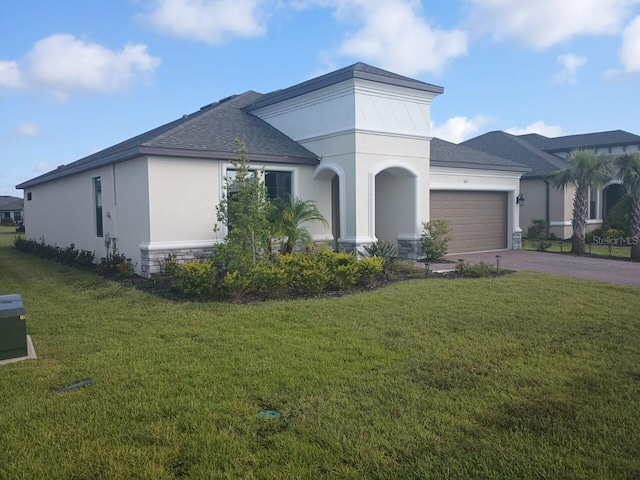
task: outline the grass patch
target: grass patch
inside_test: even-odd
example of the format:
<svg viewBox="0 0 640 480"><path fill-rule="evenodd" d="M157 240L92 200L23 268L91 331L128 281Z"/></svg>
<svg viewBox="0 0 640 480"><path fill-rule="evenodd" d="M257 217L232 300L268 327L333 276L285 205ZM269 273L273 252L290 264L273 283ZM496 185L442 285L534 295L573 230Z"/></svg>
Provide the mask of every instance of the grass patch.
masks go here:
<svg viewBox="0 0 640 480"><path fill-rule="evenodd" d="M554 253L571 253L571 241L550 240L551 246L546 251ZM591 245L591 248L588 243L585 250L587 254L604 257L610 257L609 248L605 245ZM630 258L630 246L613 246L612 248L611 257L618 258ZM536 248L531 240L525 239L523 241L523 249L528 250L536 250Z"/></svg>
<svg viewBox="0 0 640 480"><path fill-rule="evenodd" d="M396 283L376 291L332 299L263 302L249 305L180 303L168 301L56 263L35 259L6 247L0 249L0 293L22 293L27 313L27 326L40 359L0 367L0 478L637 478L640 474L640 296L635 288L525 272L491 279L418 280ZM52 390L92 377L93 385L54 396ZM257 417L262 409L277 409L282 415L276 420Z"/></svg>

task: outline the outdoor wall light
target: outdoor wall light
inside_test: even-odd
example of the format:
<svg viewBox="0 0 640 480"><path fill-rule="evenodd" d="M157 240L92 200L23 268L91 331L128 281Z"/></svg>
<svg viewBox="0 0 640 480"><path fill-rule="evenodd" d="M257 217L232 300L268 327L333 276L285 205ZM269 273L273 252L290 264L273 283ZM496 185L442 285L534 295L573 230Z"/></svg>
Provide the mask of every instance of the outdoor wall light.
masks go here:
<svg viewBox="0 0 640 480"><path fill-rule="evenodd" d="M517 196L516 200L516 204L520 206L524 206L525 202L525 198L522 192Z"/></svg>

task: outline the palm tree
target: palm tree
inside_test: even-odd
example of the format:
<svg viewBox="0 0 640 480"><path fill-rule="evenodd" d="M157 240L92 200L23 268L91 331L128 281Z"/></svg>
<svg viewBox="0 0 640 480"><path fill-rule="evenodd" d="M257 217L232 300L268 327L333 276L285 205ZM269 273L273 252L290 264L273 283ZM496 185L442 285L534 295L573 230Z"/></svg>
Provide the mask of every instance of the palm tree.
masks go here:
<svg viewBox="0 0 640 480"><path fill-rule="evenodd" d="M585 234L588 217L589 199L589 190L599 188L610 178L612 171L612 163L608 157L596 154L593 150L580 150L572 150L565 159L572 165L568 168L550 173L545 176L556 188L563 188L570 185L574 185L576 189L573 203L572 224L573 229L572 242L572 254L585 254Z"/></svg>
<svg viewBox="0 0 640 480"><path fill-rule="evenodd" d="M618 169L617 177L622 181L622 186L624 193L629 205L628 215L632 239L631 252L631 259L634 261L640 261L640 153L626 154L616 159L615 164Z"/></svg>
<svg viewBox="0 0 640 480"><path fill-rule="evenodd" d="M307 222L319 221L328 227L327 221L316 207L315 202L308 200L303 201L290 194L287 201L279 200L275 201L275 206L271 220L273 230L278 233L283 240L280 250L280 254L290 254L297 243L300 242L304 247L313 246L313 239L304 224Z"/></svg>

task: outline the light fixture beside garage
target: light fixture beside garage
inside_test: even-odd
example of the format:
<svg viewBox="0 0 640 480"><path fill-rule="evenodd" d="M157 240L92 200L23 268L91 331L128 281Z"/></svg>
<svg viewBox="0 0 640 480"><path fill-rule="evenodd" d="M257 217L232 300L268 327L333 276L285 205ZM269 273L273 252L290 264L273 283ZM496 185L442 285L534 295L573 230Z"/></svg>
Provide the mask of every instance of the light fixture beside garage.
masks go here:
<svg viewBox="0 0 640 480"><path fill-rule="evenodd" d="M517 196L516 200L516 204L522 207L525 203L525 198L522 192Z"/></svg>

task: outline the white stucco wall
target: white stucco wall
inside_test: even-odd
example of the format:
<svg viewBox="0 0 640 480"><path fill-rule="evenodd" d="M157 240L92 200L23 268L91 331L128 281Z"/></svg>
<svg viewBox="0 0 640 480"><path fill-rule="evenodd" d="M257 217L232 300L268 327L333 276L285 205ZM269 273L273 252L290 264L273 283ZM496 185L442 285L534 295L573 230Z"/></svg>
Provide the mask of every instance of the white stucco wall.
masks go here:
<svg viewBox="0 0 640 480"><path fill-rule="evenodd" d="M317 183L314 192L315 198L325 208L330 207L328 181L331 171L341 176L341 241L357 245L375 242L376 225L375 176L387 169L400 168L415 179L410 182L413 192L412 201L417 206L413 209L393 209L399 216L410 215L413 228L408 232L396 232L419 238L420 219L428 220L428 201L430 105L436 94L359 79L352 79L251 112L282 131L321 157L321 163L316 172ZM381 228L390 236L391 224ZM395 186L401 190L407 187L401 182Z"/></svg>
<svg viewBox="0 0 640 480"><path fill-rule="evenodd" d="M111 166L99 169L39 185L25 190L25 199L31 194L31 201L25 200L25 217L29 219L26 225L26 238L39 241L44 238L45 243L67 248L73 242L78 249L93 251L98 259L107 253L103 238L96 236L96 228L93 177L101 177L104 231L107 231L104 215L108 209L107 205L113 205L113 183Z"/></svg>
<svg viewBox="0 0 640 480"><path fill-rule="evenodd" d="M25 194L25 217L29 215L30 220L26 225L26 237L39 241L44 237L45 243L65 247L74 243L78 249L93 251L98 261L107 254L106 238L115 238L118 251L131 258L139 271L140 259L139 243L149 239L147 179L146 159L142 158L108 166L26 189ZM95 177L101 177L103 230L103 237L97 237L93 181ZM31 193L32 200L28 201L28 193Z"/></svg>

